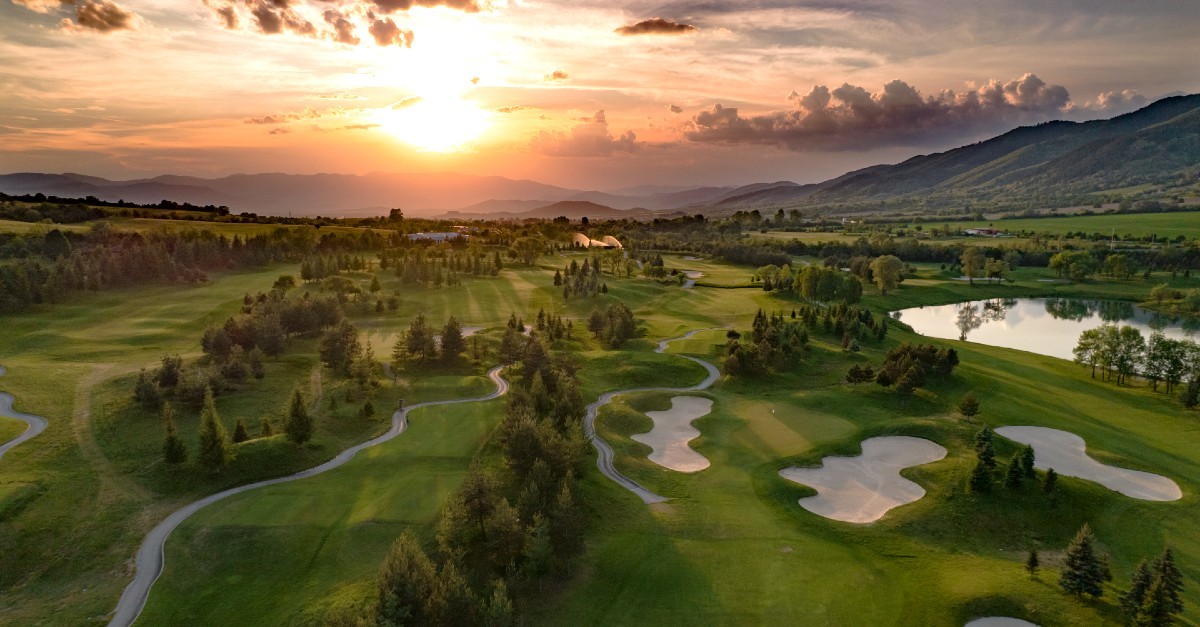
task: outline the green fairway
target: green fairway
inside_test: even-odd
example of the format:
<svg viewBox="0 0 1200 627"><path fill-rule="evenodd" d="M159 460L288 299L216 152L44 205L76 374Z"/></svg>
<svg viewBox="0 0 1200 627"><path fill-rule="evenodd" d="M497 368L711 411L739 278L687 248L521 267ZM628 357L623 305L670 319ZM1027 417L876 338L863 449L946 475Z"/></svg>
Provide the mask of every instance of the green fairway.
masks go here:
<svg viewBox="0 0 1200 627"><path fill-rule="evenodd" d="M703 434L690 445L713 463L695 475L668 471L645 459L649 448L627 437L650 429L644 411L667 408L671 394L650 394L626 398L603 411L599 429L617 451L619 470L672 501L648 508L613 484L598 479L590 483L597 532L588 568L561 593L561 603L539 616L539 624L627 624L649 622L960 625L973 617L995 613L1024 617L1041 625L1118 623L1112 587L1103 604L1078 603L1056 589L1053 566L1035 582L1022 570L1023 551L1036 541L1050 561L1084 521L1089 521L1112 555L1119 586L1136 560L1171 544L1188 563L1200 559L1195 543L1199 465L1189 451L1190 422L1167 395L1100 385L1066 361L956 342L964 363L951 385L935 387L936 396L901 401L873 384L853 388L839 383L836 373L852 362L830 347L820 347L797 372L751 383L725 379L705 395L715 400L713 413L693 423ZM1081 480L1064 479L1062 495L1052 506L1033 485L985 499L966 494L965 486L973 458L969 441L979 424L966 424L950 407L969 388L983 398L983 422L994 425L1037 424L1070 430L1086 438L1092 455L1118 465L1163 473L1180 482L1185 500L1166 504L1135 501ZM814 464L827 454L855 454L862 439L885 433L927 437L951 449L947 459L903 472L930 493L918 502L892 511L879 524L857 525L827 520L800 508L795 499L812 492L779 478L776 471L790 464ZM708 354L696 339L687 350ZM1004 442L1000 458L1016 449ZM1193 582L1200 569L1187 569ZM1053 399L1040 391L1056 389Z"/></svg>
<svg viewBox="0 0 1200 627"><path fill-rule="evenodd" d="M21 421L0 415L0 444L7 442L18 436L26 430L28 425Z"/></svg>

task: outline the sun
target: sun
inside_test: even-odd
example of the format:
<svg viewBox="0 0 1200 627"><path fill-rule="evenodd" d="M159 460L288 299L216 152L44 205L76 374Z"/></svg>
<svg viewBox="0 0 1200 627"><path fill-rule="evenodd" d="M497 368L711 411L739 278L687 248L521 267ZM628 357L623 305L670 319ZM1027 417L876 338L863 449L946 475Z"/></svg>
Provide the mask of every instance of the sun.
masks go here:
<svg viewBox="0 0 1200 627"><path fill-rule="evenodd" d="M490 125L490 113L471 102L456 96L414 99L380 110L375 119L383 131L421 151L432 152L454 152L462 150L472 141L479 137Z"/></svg>

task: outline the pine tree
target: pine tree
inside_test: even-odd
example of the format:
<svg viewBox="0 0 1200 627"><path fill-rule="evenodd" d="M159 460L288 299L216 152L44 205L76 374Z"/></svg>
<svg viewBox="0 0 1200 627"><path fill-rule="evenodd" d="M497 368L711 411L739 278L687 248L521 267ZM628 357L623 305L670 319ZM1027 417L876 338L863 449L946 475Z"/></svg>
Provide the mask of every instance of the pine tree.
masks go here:
<svg viewBox="0 0 1200 627"><path fill-rule="evenodd" d="M1042 488L1044 494L1052 497L1056 490L1057 484L1057 473L1051 468L1047 470L1047 471Z"/></svg>
<svg viewBox="0 0 1200 627"><path fill-rule="evenodd" d="M992 470L984 461L980 460L975 467L970 478L970 487L972 492L983 494L990 493L992 489Z"/></svg>
<svg viewBox="0 0 1200 627"><path fill-rule="evenodd" d="M451 316L442 330L441 337L441 354L442 360L448 363L453 363L458 361L459 357L466 349L466 344L464 339L462 326L455 317Z"/></svg>
<svg viewBox="0 0 1200 627"><path fill-rule="evenodd" d="M1136 627L1167 627L1175 621L1171 607L1172 603L1166 583L1162 578L1155 576L1145 594L1144 600L1134 617L1132 623Z"/></svg>
<svg viewBox="0 0 1200 627"><path fill-rule="evenodd" d="M990 427L986 427L976 435L975 442L975 446L979 461L987 466L989 470L994 470L996 466L993 432Z"/></svg>
<svg viewBox="0 0 1200 627"><path fill-rule="evenodd" d="M1020 451L1021 459L1021 464L1023 472L1026 478L1031 479L1036 479L1035 460L1035 452L1032 445L1027 445Z"/></svg>
<svg viewBox="0 0 1200 627"><path fill-rule="evenodd" d="M1025 475L1021 463L1021 457L1020 453L1016 453L1012 458L1006 473L1005 482L1006 487L1014 490L1022 486Z"/></svg>
<svg viewBox="0 0 1200 627"><path fill-rule="evenodd" d="M1146 560L1142 558L1135 568L1131 576L1130 588L1119 597L1122 610L1130 624L1135 623L1136 618L1144 602L1152 580L1152 574Z"/></svg>
<svg viewBox="0 0 1200 627"><path fill-rule="evenodd" d="M1081 597L1086 594L1096 597L1102 596L1104 578L1103 563L1095 548L1095 538L1089 526L1086 522L1081 528L1065 552L1063 569L1058 583L1065 592Z"/></svg>
<svg viewBox="0 0 1200 627"><path fill-rule="evenodd" d="M163 453L164 461L168 464L180 464L187 460L187 450L183 440L179 437L176 426L173 420L173 411L170 404L164 404L163 409L163 416L166 432L163 448Z"/></svg>
<svg viewBox="0 0 1200 627"><path fill-rule="evenodd" d="M273 428L270 419L266 417L263 417L260 422L260 437L269 437L273 435Z"/></svg>
<svg viewBox="0 0 1200 627"><path fill-rule="evenodd" d="M135 384L134 395L134 400L148 409L158 409L162 399L161 394L156 384L153 379L145 369L142 369Z"/></svg>
<svg viewBox="0 0 1200 627"><path fill-rule="evenodd" d="M207 387L205 391L202 411L200 417L199 454L198 458L201 464L205 467L218 472L226 467L232 459L228 434L216 410L211 387Z"/></svg>
<svg viewBox="0 0 1200 627"><path fill-rule="evenodd" d="M1175 563L1172 550L1167 547L1155 562L1153 567L1154 577L1163 579L1166 594L1169 601L1169 608L1172 613L1182 612L1184 607L1182 600L1183 580L1182 574Z"/></svg>
<svg viewBox="0 0 1200 627"><path fill-rule="evenodd" d="M493 587L493 592L484 609L481 623L483 627L513 627L515 623L514 609L503 580L497 580Z"/></svg>
<svg viewBox="0 0 1200 627"><path fill-rule="evenodd" d="M232 441L235 443L241 443L249 440L249 437L245 423L243 419L239 418L236 423Z"/></svg>
<svg viewBox="0 0 1200 627"><path fill-rule="evenodd" d="M1025 565L1025 569L1029 572L1031 579L1036 579L1038 571L1040 567L1040 561L1038 551L1036 547L1032 547L1029 552Z"/></svg>
<svg viewBox="0 0 1200 627"><path fill-rule="evenodd" d="M296 390L293 395L284 428L288 440L299 446L307 442L311 439L314 427L313 422L305 406L303 398L299 390Z"/></svg>

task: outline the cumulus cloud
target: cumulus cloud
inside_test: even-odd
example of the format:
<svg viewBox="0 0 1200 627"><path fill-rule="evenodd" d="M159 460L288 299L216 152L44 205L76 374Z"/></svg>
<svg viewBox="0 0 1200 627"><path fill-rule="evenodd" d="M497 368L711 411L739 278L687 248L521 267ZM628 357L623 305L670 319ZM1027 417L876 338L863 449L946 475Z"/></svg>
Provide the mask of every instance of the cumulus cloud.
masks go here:
<svg viewBox="0 0 1200 627"><path fill-rule="evenodd" d="M566 71L556 70L551 73L544 75L543 80L545 82L559 82L568 80L570 76Z"/></svg>
<svg viewBox="0 0 1200 627"><path fill-rule="evenodd" d="M1130 112L1148 105L1148 99L1135 90L1125 89L1127 90L1105 92L1098 95L1096 100L1086 103L1082 108L1105 115L1118 115Z"/></svg>
<svg viewBox="0 0 1200 627"><path fill-rule="evenodd" d="M673 113L678 114L683 112L683 107L673 104L669 106L669 111Z"/></svg>
<svg viewBox="0 0 1200 627"><path fill-rule="evenodd" d="M14 3L27 9L44 14L67 14L74 7L74 17L64 17L61 22L64 29L75 30L88 30L105 33L136 28L138 19L136 14L110 0L13 0Z"/></svg>
<svg viewBox="0 0 1200 627"><path fill-rule="evenodd" d="M396 45L406 47L411 47L414 37L413 31L400 29L395 22L390 18L384 18L382 19L375 19L371 24L368 30L374 39L377 45L382 46Z"/></svg>
<svg viewBox="0 0 1200 627"><path fill-rule="evenodd" d="M536 151L549 156L562 157L601 157L620 152L631 153L637 151L638 145L634 131L627 131L616 138L610 133L604 110L600 110L592 117L583 119L580 124L572 128L569 133L558 131L541 131L531 141L531 147Z"/></svg>
<svg viewBox="0 0 1200 627"><path fill-rule="evenodd" d="M1063 86L1047 84L1032 73L1006 82L993 80L982 86L959 93L949 90L926 96L904 81L893 80L874 93L848 83L834 89L818 84L805 94L793 91L788 97L794 109L747 117L740 116L738 109L717 105L694 116L684 127L684 137L695 142L774 145L796 151L819 150L860 150L892 145L905 145L937 142L952 136L999 129L1016 124L1043 121L1062 114L1070 109L1070 96Z"/></svg>
<svg viewBox="0 0 1200 627"><path fill-rule="evenodd" d="M629 25L622 26L614 30L617 34L626 36L659 34L674 35L689 33L698 30L695 26L689 24L676 22L658 17L654 17Z"/></svg>
<svg viewBox="0 0 1200 627"><path fill-rule="evenodd" d="M408 11L415 7L443 7L471 13L492 9L491 0L202 0L223 28L240 31L246 23L247 29L270 35L289 33L309 38L330 40L354 47L362 43L361 31L366 30L377 45L411 47L414 34L389 16ZM49 5L58 0L13 0L38 6ZM90 2L107 2L110 0L86 0Z"/></svg>
<svg viewBox="0 0 1200 627"><path fill-rule="evenodd" d="M330 25L333 29L331 37L336 42L353 46L357 46L361 41L359 37L355 35L355 24L349 19L347 15L337 10L330 9L323 12L323 17L326 23Z"/></svg>

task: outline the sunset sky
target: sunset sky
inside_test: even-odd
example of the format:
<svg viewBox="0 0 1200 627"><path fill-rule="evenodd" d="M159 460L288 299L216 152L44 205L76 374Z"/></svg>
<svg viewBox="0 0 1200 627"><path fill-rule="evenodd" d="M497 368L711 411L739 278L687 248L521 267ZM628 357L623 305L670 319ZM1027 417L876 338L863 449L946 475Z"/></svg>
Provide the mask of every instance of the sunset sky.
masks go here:
<svg viewBox="0 0 1200 627"><path fill-rule="evenodd" d="M693 2L404 0L0 0L0 171L77 172L121 179L170 173L212 176L241 172L343 173L449 171L523 178L578 188L614 190L630 186L733 184L777 180L816 182L856 168L981 140L1017 125L1056 119L1085 120L1127 112L1165 95L1200 91L1196 0L988 0L834 0L809 2L702 0Z"/></svg>

